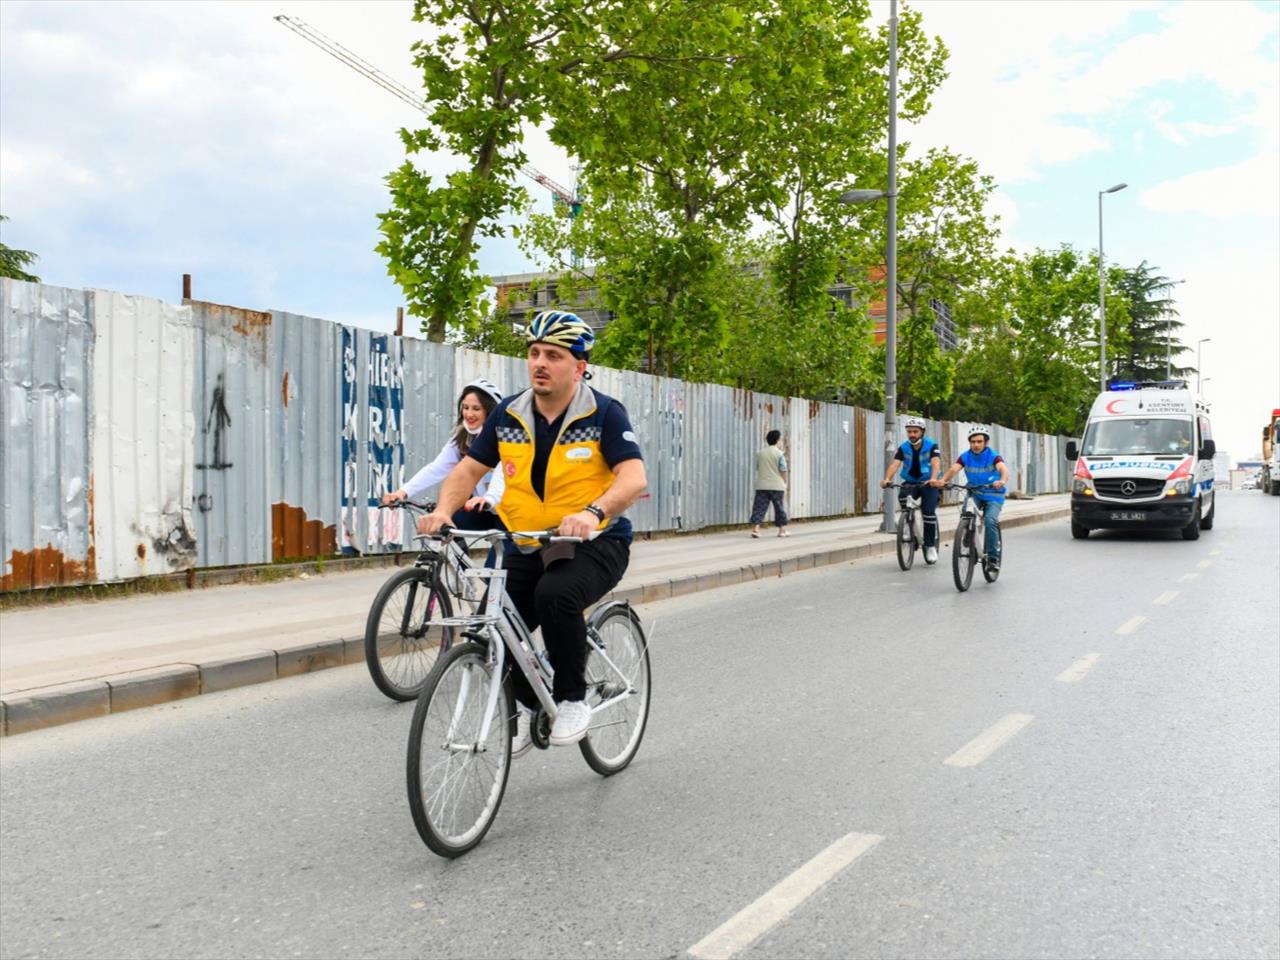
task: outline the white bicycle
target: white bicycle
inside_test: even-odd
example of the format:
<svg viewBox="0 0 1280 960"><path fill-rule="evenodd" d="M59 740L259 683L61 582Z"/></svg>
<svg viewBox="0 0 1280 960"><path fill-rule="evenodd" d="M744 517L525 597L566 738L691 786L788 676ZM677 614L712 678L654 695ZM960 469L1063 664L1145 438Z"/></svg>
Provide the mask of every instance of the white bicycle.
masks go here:
<svg viewBox="0 0 1280 960"><path fill-rule="evenodd" d="M552 692L553 671L542 647L536 644L506 591L501 548L494 568L464 570L463 576L488 582L482 609L476 614L444 617L437 624L454 629L455 644L440 654L418 697L409 737L407 767L409 801L415 826L430 850L444 857L458 857L478 845L496 818L509 776L517 715L511 669L520 670L540 703L530 725L534 745L546 750L556 710ZM651 680L647 640L639 618L626 601L613 601L600 605L587 620L586 700L592 711L590 726L579 746L585 761L603 777L618 773L632 761L643 738L650 706ZM581 539L541 532L449 531L433 538L496 542L514 539L581 543Z"/></svg>
<svg viewBox="0 0 1280 960"><path fill-rule="evenodd" d="M900 568L905 572L912 567L917 550L922 549L924 544L923 527L923 516L919 491L927 484L921 483L896 483L890 485L890 489L902 488L907 491L896 525L896 548L897 558Z"/></svg>

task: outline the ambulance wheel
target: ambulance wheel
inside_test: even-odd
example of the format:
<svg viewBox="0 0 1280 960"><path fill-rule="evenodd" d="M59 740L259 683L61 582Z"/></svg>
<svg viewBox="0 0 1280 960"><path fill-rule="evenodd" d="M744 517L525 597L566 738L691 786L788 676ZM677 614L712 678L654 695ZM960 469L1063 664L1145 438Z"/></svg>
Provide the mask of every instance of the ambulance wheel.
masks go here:
<svg viewBox="0 0 1280 960"><path fill-rule="evenodd" d="M1216 493L1208 512L1201 520L1200 525L1200 529L1205 531L1213 529L1216 506Z"/></svg>
<svg viewBox="0 0 1280 960"><path fill-rule="evenodd" d="M1197 500L1192 519L1181 531L1181 535L1184 540L1197 540L1200 535L1201 513L1201 508L1199 500Z"/></svg>
<svg viewBox="0 0 1280 960"><path fill-rule="evenodd" d="M1083 540L1089 537L1091 530L1086 526L1077 523L1073 521L1071 524L1071 534L1074 539Z"/></svg>

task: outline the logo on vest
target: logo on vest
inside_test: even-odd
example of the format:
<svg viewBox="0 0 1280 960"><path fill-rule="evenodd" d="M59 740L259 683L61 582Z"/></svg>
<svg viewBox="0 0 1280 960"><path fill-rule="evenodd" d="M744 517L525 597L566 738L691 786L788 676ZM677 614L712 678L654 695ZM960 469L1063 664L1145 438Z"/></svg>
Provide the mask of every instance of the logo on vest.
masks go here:
<svg viewBox="0 0 1280 960"><path fill-rule="evenodd" d="M589 448L583 447L571 448L566 452L565 456L567 460L590 460L594 452Z"/></svg>
<svg viewBox="0 0 1280 960"><path fill-rule="evenodd" d="M510 478L514 477L517 469L515 463L512 461L505 461L503 466L506 477Z"/></svg>

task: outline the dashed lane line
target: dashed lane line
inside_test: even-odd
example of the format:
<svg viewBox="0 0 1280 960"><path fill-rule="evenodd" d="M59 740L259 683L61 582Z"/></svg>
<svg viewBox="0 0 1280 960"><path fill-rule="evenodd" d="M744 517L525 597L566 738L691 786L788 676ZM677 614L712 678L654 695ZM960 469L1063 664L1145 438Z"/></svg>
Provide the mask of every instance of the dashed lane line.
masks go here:
<svg viewBox="0 0 1280 960"><path fill-rule="evenodd" d="M1068 683L1079 682L1092 668L1100 657L1100 653L1091 653L1081 658L1057 676L1056 681Z"/></svg>
<svg viewBox="0 0 1280 960"><path fill-rule="evenodd" d="M811 896L848 867L855 860L882 840L881 835L850 833L835 842L690 948L688 955L699 960L728 960L756 942Z"/></svg>
<svg viewBox="0 0 1280 960"><path fill-rule="evenodd" d="M1178 582L1188 582L1197 578L1199 574L1195 572L1186 573L1179 578Z"/></svg>
<svg viewBox="0 0 1280 960"><path fill-rule="evenodd" d="M1222 552L1220 548L1215 548L1210 551L1210 556L1218 556Z"/></svg>
<svg viewBox="0 0 1280 960"><path fill-rule="evenodd" d="M1132 617L1115 630L1116 635L1130 635L1137 631L1142 625L1148 621L1148 617L1139 615Z"/></svg>
<svg viewBox="0 0 1280 960"><path fill-rule="evenodd" d="M1173 601L1178 595L1179 591L1166 591L1152 601L1154 605L1167 605Z"/></svg>
<svg viewBox="0 0 1280 960"><path fill-rule="evenodd" d="M1213 560L1205 559L1198 562L1196 566L1200 569L1204 569L1208 568L1211 564Z"/></svg>
<svg viewBox="0 0 1280 960"><path fill-rule="evenodd" d="M943 764L960 767L972 767L983 761L1034 719L1033 715L1019 714L1012 714L1003 718L990 728L969 742L943 761Z"/></svg>

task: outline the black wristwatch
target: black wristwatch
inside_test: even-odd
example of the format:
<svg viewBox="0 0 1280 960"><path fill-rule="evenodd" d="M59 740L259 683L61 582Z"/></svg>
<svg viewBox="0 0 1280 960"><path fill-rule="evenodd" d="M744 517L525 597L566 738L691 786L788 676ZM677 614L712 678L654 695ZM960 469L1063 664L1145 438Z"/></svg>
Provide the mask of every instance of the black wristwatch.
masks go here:
<svg viewBox="0 0 1280 960"><path fill-rule="evenodd" d="M590 504L583 508L584 511L592 514L602 523L606 520L606 513L595 504Z"/></svg>

